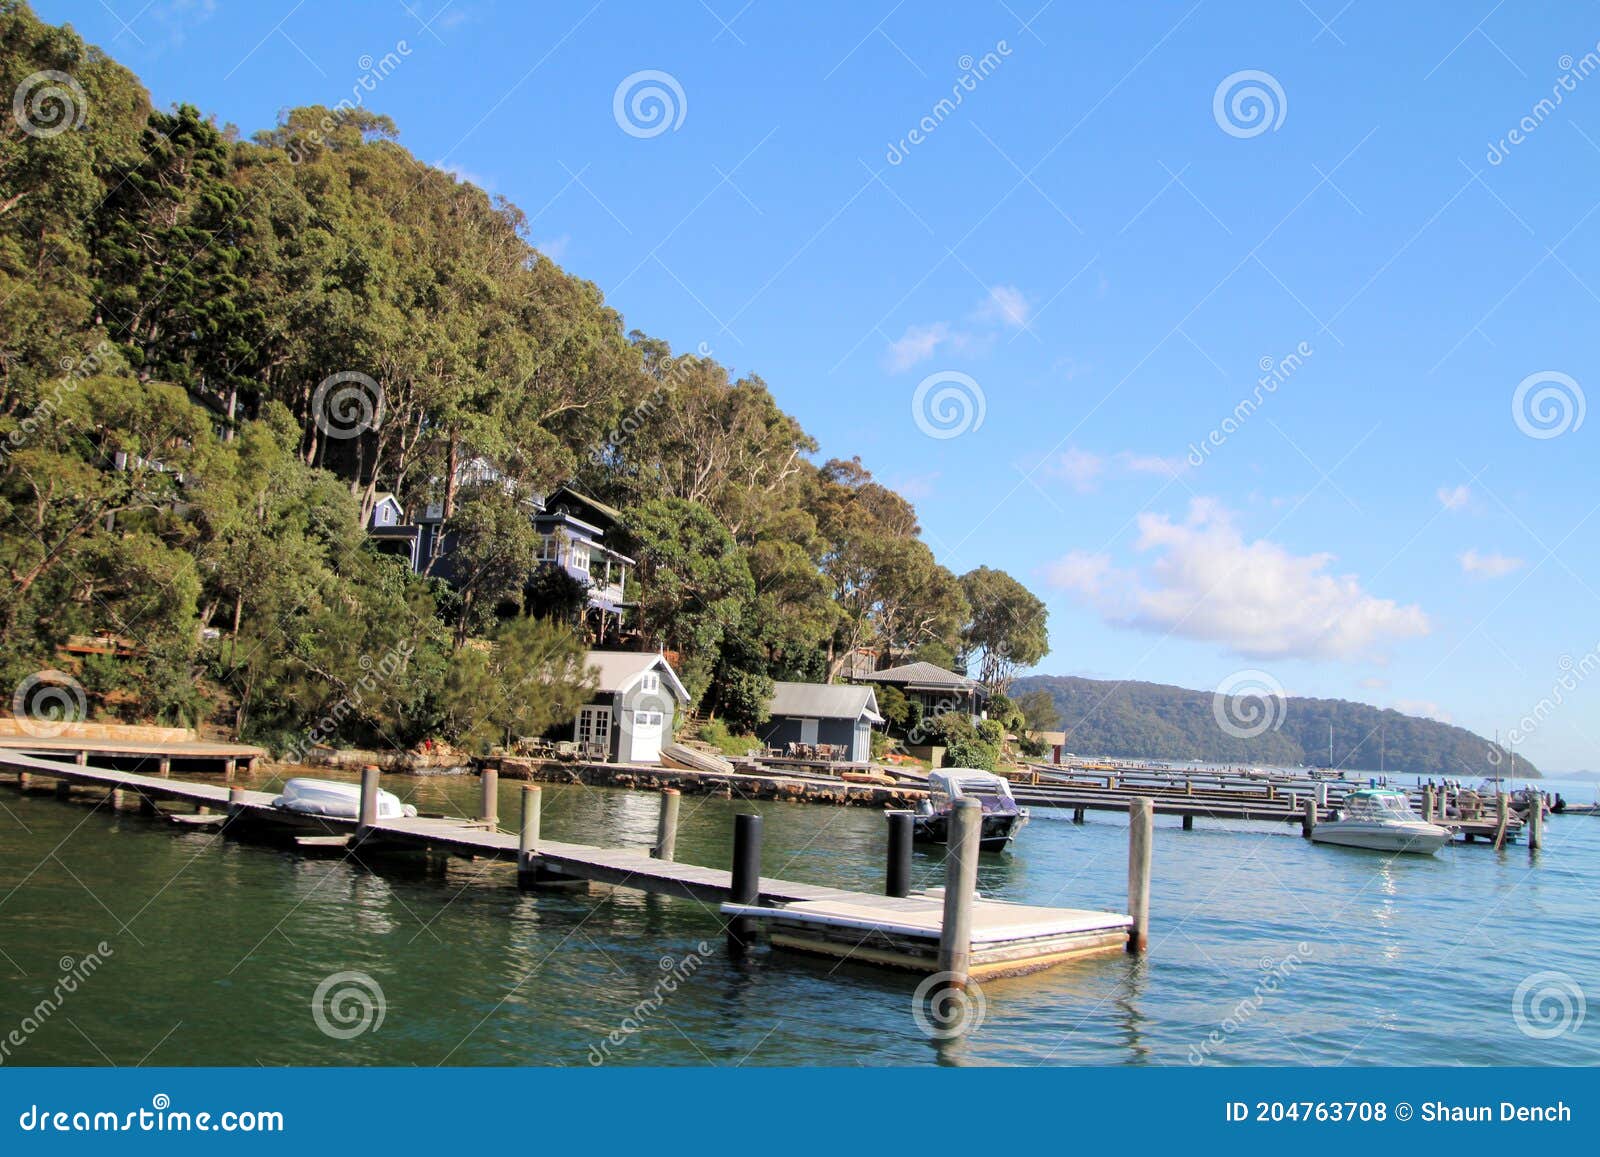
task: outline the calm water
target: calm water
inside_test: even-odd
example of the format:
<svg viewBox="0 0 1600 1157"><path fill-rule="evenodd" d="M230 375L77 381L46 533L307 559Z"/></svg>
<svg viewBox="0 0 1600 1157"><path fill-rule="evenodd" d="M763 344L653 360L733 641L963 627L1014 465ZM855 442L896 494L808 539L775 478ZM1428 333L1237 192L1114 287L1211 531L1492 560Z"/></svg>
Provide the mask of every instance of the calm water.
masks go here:
<svg viewBox="0 0 1600 1157"><path fill-rule="evenodd" d="M1600 1008L1577 1026L1572 983L1600 998L1600 931L1593 884L1600 872L1600 818L1552 817L1541 855L1471 846L1403 860L1307 844L1292 827L1157 824L1151 954L1140 961L1114 956L984 985L984 1021L960 1040L930 1041L911 1016L915 979L759 950L742 965L724 955L717 914L697 903L625 892L519 894L507 865L396 860L375 870L171 828L0 786L0 1039L53 990L61 973L105 940L113 953L4 1059L7 1064L566 1064L774 1065L1081 1064L1600 1064ZM677 854L682 861L724 865L734 810L755 807L766 815L766 873L799 880L881 888L884 818L864 810L684 799ZM1126 828L1104 815L1080 826L1039 811L1010 855L985 857L979 884L984 893L1019 901L1120 909L1125 906ZM543 832L553 838L644 847L654 839L655 795L547 785ZM312 1015L313 995L327 976L364 972L382 989L382 1024L346 1041L325 1035ZM386 778L385 785L427 810L464 814L475 807L476 780ZM1523 979L1541 972L1523 997L1535 1032L1561 1028L1562 995L1573 1012L1563 1032L1541 1040L1520 1030L1512 1002ZM917 871L931 885L943 877L940 857L918 852ZM503 785L501 815L515 816L517 785ZM1593 784L1562 789L1570 800L1592 799ZM660 996L637 1021L635 1006Z"/></svg>

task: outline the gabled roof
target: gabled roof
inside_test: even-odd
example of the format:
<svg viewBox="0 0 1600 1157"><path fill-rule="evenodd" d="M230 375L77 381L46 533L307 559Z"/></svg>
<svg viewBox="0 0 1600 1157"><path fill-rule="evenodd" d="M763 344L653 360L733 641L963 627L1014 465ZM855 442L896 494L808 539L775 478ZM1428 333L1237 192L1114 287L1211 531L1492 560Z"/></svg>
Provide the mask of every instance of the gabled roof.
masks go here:
<svg viewBox="0 0 1600 1157"><path fill-rule="evenodd" d="M586 665L597 672L597 691L619 693L627 690L644 674L652 669L660 669L665 681L679 701L688 703L690 696L664 657L657 653L590 650L586 657Z"/></svg>
<svg viewBox="0 0 1600 1157"><path fill-rule="evenodd" d="M563 484L555 489L545 500L546 509L557 507L560 503L563 495L579 505L585 506L618 525L622 523L623 517L620 511L606 504L575 490L570 486Z"/></svg>
<svg viewBox="0 0 1600 1157"><path fill-rule="evenodd" d="M918 687L969 690L977 690L982 686L975 680L924 661L918 661L857 676L861 681L868 682L900 684Z"/></svg>
<svg viewBox="0 0 1600 1157"><path fill-rule="evenodd" d="M776 682L769 704L770 715L777 716L858 720L864 716L874 723L883 723L883 718L878 713L875 694L870 687L789 682Z"/></svg>

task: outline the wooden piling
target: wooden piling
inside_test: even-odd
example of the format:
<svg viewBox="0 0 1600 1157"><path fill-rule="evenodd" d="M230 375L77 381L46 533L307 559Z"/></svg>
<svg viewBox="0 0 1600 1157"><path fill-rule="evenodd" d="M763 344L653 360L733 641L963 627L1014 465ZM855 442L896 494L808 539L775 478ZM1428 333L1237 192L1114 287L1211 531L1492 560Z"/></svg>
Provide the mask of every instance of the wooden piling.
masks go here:
<svg viewBox="0 0 1600 1157"><path fill-rule="evenodd" d="M228 806L228 815L231 822L241 815L245 808L247 797L247 791L240 787L231 787L229 791Z"/></svg>
<svg viewBox="0 0 1600 1157"><path fill-rule="evenodd" d="M735 818L734 844L729 894L729 901L736 904L753 905L759 902L762 834L762 816L755 814L737 814ZM728 940L730 951L736 956L741 955L754 940L754 921L744 917L734 917L728 924Z"/></svg>
<svg viewBox="0 0 1600 1157"><path fill-rule="evenodd" d="M1312 797L1307 797L1302 804L1302 817L1301 822L1303 838L1310 839L1317 823L1317 807L1316 800Z"/></svg>
<svg viewBox="0 0 1600 1157"><path fill-rule="evenodd" d="M1422 814L1423 821L1431 823L1435 821L1435 795L1433 785L1424 785L1422 796L1423 809Z"/></svg>
<svg viewBox="0 0 1600 1157"><path fill-rule="evenodd" d="M56 782L54 789L54 793L57 799L62 800L70 800L72 785L69 780L61 779Z"/></svg>
<svg viewBox="0 0 1600 1157"><path fill-rule="evenodd" d="M487 829L494 830L498 828L498 770L485 764L480 773L480 799L479 820Z"/></svg>
<svg viewBox="0 0 1600 1157"><path fill-rule="evenodd" d="M1072 820L1073 824L1084 824L1086 819L1086 809L1082 807L1074 808Z"/></svg>
<svg viewBox="0 0 1600 1157"><path fill-rule="evenodd" d="M539 785L525 784L522 789L519 834L519 848L517 864L519 886L525 888L533 885L535 873L534 864L535 848L540 836L542 797L542 789Z"/></svg>
<svg viewBox="0 0 1600 1157"><path fill-rule="evenodd" d="M158 774L162 777L170 777L171 769L171 758L167 756L160 757L158 768Z"/></svg>
<svg viewBox="0 0 1600 1157"><path fill-rule="evenodd" d="M1147 798L1139 798L1129 802L1130 825L1128 878L1129 912L1133 920L1127 947L1130 953L1142 953L1148 949L1149 895L1153 842L1154 812L1153 801Z"/></svg>
<svg viewBox="0 0 1600 1157"><path fill-rule="evenodd" d="M225 782L231 782L234 778L236 773L237 765L236 759L231 757L224 760L224 778Z"/></svg>
<svg viewBox="0 0 1600 1157"><path fill-rule="evenodd" d="M887 814L888 828L888 843L885 894L892 897L906 897L910 892L914 827L914 816L908 812L891 812Z"/></svg>
<svg viewBox="0 0 1600 1157"><path fill-rule="evenodd" d="M88 750L79 750L75 755L74 761L77 766L87 766L88 760Z"/></svg>
<svg viewBox="0 0 1600 1157"><path fill-rule="evenodd" d="M950 987L960 989L966 986L971 960L972 911L975 893L981 830L981 806L978 800L969 797L957 800L950 814L947 842L945 893L938 961L939 972L948 974L946 982Z"/></svg>
<svg viewBox="0 0 1600 1157"><path fill-rule="evenodd" d="M1497 796L1497 819L1494 840L1494 847L1497 851L1503 848L1509 832L1509 796L1502 790Z"/></svg>
<svg viewBox="0 0 1600 1157"><path fill-rule="evenodd" d="M1185 813L1182 817L1182 829L1186 831L1192 831L1194 827L1194 813Z"/></svg>
<svg viewBox="0 0 1600 1157"><path fill-rule="evenodd" d="M680 790L673 788L664 788L661 793L656 842L650 853L653 858L672 862L675 857L675 843L681 795Z"/></svg>
<svg viewBox="0 0 1600 1157"><path fill-rule="evenodd" d="M360 806L357 834L358 838L364 837L368 828L377 821L379 810L379 786L380 772L378 766L369 764L363 768L361 777Z"/></svg>
<svg viewBox="0 0 1600 1157"><path fill-rule="evenodd" d="M1527 840L1530 853L1539 850L1542 843L1543 819L1543 797L1535 791L1532 795L1532 800L1529 813L1526 821Z"/></svg>

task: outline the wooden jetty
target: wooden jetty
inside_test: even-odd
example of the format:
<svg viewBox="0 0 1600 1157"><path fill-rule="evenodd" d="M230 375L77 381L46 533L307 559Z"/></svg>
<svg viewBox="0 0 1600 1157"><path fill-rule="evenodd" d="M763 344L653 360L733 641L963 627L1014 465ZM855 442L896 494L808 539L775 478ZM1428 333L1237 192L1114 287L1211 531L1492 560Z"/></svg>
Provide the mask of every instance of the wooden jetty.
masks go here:
<svg viewBox="0 0 1600 1157"><path fill-rule="evenodd" d="M219 773L229 778L237 771L250 771L267 753L263 748L248 745L187 740L124 739L65 734L45 737L22 734L0 734L0 754L11 753L45 759L72 758L76 764L85 765L91 759L101 766L136 772L151 772L166 777L176 770L197 773Z"/></svg>
<svg viewBox="0 0 1600 1157"><path fill-rule="evenodd" d="M663 830L654 849L611 849L544 839L540 833L540 786L522 787L523 809L518 833L499 832L494 812L499 778L493 768L485 771L479 817L470 819L435 817L378 818L378 770L363 772L360 812L355 819L295 813L275 806L273 793L54 761L0 749L0 770L10 771L24 790L35 780L51 780L62 799L76 790L110 793L112 799L137 797L145 814L161 814L163 804L185 803L217 815L179 814L171 818L213 824L234 835L266 827L288 832L302 848L340 846L357 856L404 850L430 850L515 863L520 886L596 883L728 905L730 941L747 945L759 918L778 917L803 928L838 925L839 920L878 920L882 936L857 936L859 952L834 936L793 934L782 924L771 938L773 946L847 957L869 963L951 975L958 986L970 975L1029 973L1092 952L1143 948L1145 924L1136 916L1076 909L1030 907L976 897L977 808L961 809L972 837L948 851L946 892L911 896L891 911L875 905L879 898L866 893L760 876L760 816L737 816L733 871L680 863L671 859L672 834ZM909 880L910 840L890 840L890 880ZM662 829L676 820L678 794L664 791ZM1148 888L1148 842L1137 872ZM899 951L883 950L883 943L898 943Z"/></svg>

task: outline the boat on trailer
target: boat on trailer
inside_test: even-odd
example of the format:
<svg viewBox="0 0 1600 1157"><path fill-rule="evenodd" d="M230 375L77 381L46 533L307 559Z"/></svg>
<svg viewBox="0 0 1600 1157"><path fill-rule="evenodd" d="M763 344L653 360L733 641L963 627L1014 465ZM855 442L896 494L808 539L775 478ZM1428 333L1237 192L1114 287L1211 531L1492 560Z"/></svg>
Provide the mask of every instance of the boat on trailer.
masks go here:
<svg viewBox="0 0 1600 1157"><path fill-rule="evenodd" d="M1412 809L1405 793L1391 789L1368 788L1351 792L1334 820L1315 824L1310 837L1313 842L1378 851L1432 855L1451 839L1451 830L1422 820Z"/></svg>
<svg viewBox="0 0 1600 1157"><path fill-rule="evenodd" d="M928 779L929 796L914 814L913 839L918 842L944 844L948 842L950 821L956 802L966 798L977 799L981 808L980 851L1002 852L1030 818L1028 810L1018 805L1012 794L1009 781L985 770L966 768L945 768L930 773Z"/></svg>

